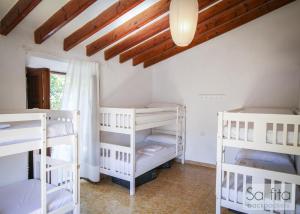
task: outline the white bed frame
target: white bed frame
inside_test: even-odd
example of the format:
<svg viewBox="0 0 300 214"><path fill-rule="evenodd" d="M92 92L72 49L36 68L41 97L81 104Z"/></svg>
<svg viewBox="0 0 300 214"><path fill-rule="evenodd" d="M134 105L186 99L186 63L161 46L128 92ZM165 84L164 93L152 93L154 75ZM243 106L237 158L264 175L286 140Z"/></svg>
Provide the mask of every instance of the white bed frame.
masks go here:
<svg viewBox="0 0 300 214"><path fill-rule="evenodd" d="M177 157L181 157L182 164L184 163L185 157L185 107L175 107L153 108L140 108L136 109L132 108L107 108L103 107L99 109L100 115L99 130L109 132L125 134L130 135L130 147L122 146L100 141L100 173L126 180L130 182L130 195L135 195L135 178L156 167L168 161ZM136 135L136 131L145 130L151 128L153 133L171 134L176 135L176 153L173 157L168 156L165 160L163 160L158 163L154 163L151 167L143 169L136 173L135 149ZM143 123L138 124L135 118L140 117L144 115L151 116L151 115L155 116L155 122ZM164 112L172 112L176 113L176 117L169 119L161 118L157 117L157 113L161 113ZM169 131L158 128L160 127L173 125L176 124L176 131Z"/></svg>
<svg viewBox="0 0 300 214"><path fill-rule="evenodd" d="M41 138L39 140L27 141L9 145L0 146L0 157L32 151L34 151L34 178L41 180L41 213L47 213L47 194L49 194L62 189L66 189L72 193L73 198L72 202L50 213L60 214L73 211L73 213L80 213L80 197L79 168L78 130L79 118L79 113L76 111L65 111L43 110L35 109L33 110L9 111L2 111L0 114L0 123L4 123L34 121L41 121L41 127L27 128L21 128L13 130L5 129L0 131L0 139L4 141L32 139L33 134L40 134ZM47 120L53 120L72 121L74 130L74 134L65 136L52 138L47 138ZM71 145L73 149L73 161L71 162L58 161L47 157L46 149L58 145ZM56 173L56 183L51 182L51 173ZM47 191L47 183L54 185L57 187Z"/></svg>
<svg viewBox="0 0 300 214"><path fill-rule="evenodd" d="M300 121L300 115L284 114L278 114L244 113L246 109L239 109L231 111L218 113L218 124L217 147L216 198L216 213L221 214L221 207L227 208L241 212L247 213L250 211L245 209L243 205L246 194L246 189L243 188L242 193L243 203L238 202L237 178L238 174L243 176L243 186L245 188L246 180L246 176L252 176L252 182L264 184L265 179L271 180L271 186L275 185L275 181L281 183L281 188L284 189L286 183L291 184L294 192L297 185L300 185L300 175L296 175L249 167L225 163L225 148L239 148L287 154L292 155L300 155L300 146L298 142L298 136ZM276 140L277 124L283 125L283 145L276 144ZM234 175L234 200L229 199L229 174ZM293 126L294 137L293 138L293 145L287 144L287 135L288 133L287 126ZM266 143L267 129L267 124L272 124L273 130L272 143ZM250 122L254 124L253 131L253 141L248 141L247 133L249 128L248 126ZM239 140L239 126L244 122L245 134L244 140ZM230 135L233 123L236 127L236 135L234 140ZM225 190L228 194L226 197L222 197L222 192L225 188L221 186L225 180L226 184ZM259 213L274 213L274 210L265 210ZM224 129L226 124L228 133L225 138ZM296 201L295 194L292 194L292 200ZM281 211L280 213L285 213L285 211ZM262 112L266 112L265 108Z"/></svg>

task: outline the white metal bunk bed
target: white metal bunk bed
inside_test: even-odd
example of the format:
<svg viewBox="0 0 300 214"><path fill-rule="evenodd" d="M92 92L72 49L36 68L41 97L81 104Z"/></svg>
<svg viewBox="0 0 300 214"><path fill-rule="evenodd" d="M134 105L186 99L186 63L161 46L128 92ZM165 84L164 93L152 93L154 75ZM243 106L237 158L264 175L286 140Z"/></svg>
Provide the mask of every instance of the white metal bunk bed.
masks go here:
<svg viewBox="0 0 300 214"><path fill-rule="evenodd" d="M100 148L100 173L106 174L115 177L125 180L130 181L130 195L135 195L135 178L155 168L164 163L177 157L181 157L182 163L184 163L185 139L185 107L178 107L134 108L100 108L100 117L99 130L101 131L124 134L130 137L128 142L121 143L122 139L114 143L112 142L107 142L101 139ZM167 144L164 140L154 142L148 139L148 142L136 143L136 131L146 130L151 129L153 134L161 134L161 137L172 138ZM138 153L151 144L152 148L161 148L149 155ZM170 125L175 125L175 130L163 130L162 128Z"/></svg>
<svg viewBox="0 0 300 214"><path fill-rule="evenodd" d="M300 155L299 131L300 131L300 115L296 115L295 111L288 109L252 108L244 108L226 112L220 112L218 115L217 156L216 198L216 213L221 213L221 207L223 207L245 213L300 213L299 195L300 175L292 172L285 167L277 165L281 160L278 155L292 157ZM259 153L258 157L263 159L270 155L277 155L274 162L267 166L259 166L256 161L240 160L233 164L225 162L225 150L235 148ZM263 203L262 209L254 210L249 209L246 205L246 197L251 198L245 187L255 187L257 183L262 193L266 193ZM286 201L281 198L281 202L267 194L271 190L266 188L274 188L284 193L289 184L290 189L291 199ZM279 203L283 203L283 207L277 208L275 205Z"/></svg>
<svg viewBox="0 0 300 214"><path fill-rule="evenodd" d="M0 124L7 127L0 130L0 157L32 151L34 151L34 179L24 181L5 186L0 188L0 213L58 213L56 214L71 212L76 213L80 213L79 176L78 134L79 114L77 111L64 111L42 110L34 109L36 110L8 111L0 112ZM67 162L53 159L47 156L47 148L53 147L60 145L68 145L72 147L72 162Z"/></svg>

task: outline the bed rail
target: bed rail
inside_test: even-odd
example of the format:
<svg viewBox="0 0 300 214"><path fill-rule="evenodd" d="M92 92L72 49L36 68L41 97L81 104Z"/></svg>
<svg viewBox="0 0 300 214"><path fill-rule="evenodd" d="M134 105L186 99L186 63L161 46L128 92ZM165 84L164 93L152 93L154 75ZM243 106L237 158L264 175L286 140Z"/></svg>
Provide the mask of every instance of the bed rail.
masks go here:
<svg viewBox="0 0 300 214"><path fill-rule="evenodd" d="M222 185L220 197L221 202L221 206L236 210L240 212L249 213L253 213L259 211L259 213L295 213L296 192L300 184L300 175L289 174L243 166L228 164L222 164L222 174L221 183ZM259 208L259 206L262 202L263 206Z"/></svg>
<svg viewBox="0 0 300 214"><path fill-rule="evenodd" d="M105 131L117 133L130 134L134 126L134 131L144 130L147 129L164 126L176 123L177 116L176 115L178 111L179 107L152 108L113 108L101 107L99 110L100 130ZM175 116L170 115L166 116L166 115L159 116L158 113L173 113ZM146 118L145 122L137 123L137 118ZM153 119L148 120L152 115Z"/></svg>
<svg viewBox="0 0 300 214"><path fill-rule="evenodd" d="M69 122L74 122L74 119L75 121L78 114L78 111L74 111L60 110L56 110L38 109L27 109L26 112L35 113L46 113L46 119L49 120L55 120Z"/></svg>
<svg viewBox="0 0 300 214"><path fill-rule="evenodd" d="M54 159L50 157L46 157L46 182L47 186L45 190L47 195L58 191L67 191L71 193L73 200L62 207L58 209L51 212L56 213L66 213L71 211L75 209L77 204L78 191L78 187L77 168L80 166L74 162L68 162ZM34 179L41 179L41 156L36 150L34 156Z"/></svg>
<svg viewBox="0 0 300 214"><path fill-rule="evenodd" d="M0 129L0 141L3 143L0 147L0 157L21 153L38 149L41 149L42 145L41 139L43 136L42 125L47 123L47 121L52 120L62 121L67 122L72 122L73 126L73 134L68 135L57 138L48 138L47 142L45 142L47 147L50 147L62 144L72 144L72 143L76 137L77 129L77 119L79 114L78 111L59 111L39 109L34 109L30 110L2 110L0 116L0 123L9 123L22 122L39 121L41 125L36 127L25 127L13 129ZM38 136L35 138L31 137L33 136ZM17 142L13 144L11 142Z"/></svg>
<svg viewBox="0 0 300 214"><path fill-rule="evenodd" d="M271 114L236 113L228 112L219 113L219 117L222 121L222 130L219 134L222 138L222 145L224 146L248 149L282 153L293 155L300 155L300 143L299 139L300 123L300 115Z"/></svg>
<svg viewBox="0 0 300 214"><path fill-rule="evenodd" d="M0 115L1 117L0 122L5 122L12 121L16 122L20 121L39 120L38 115L41 114L46 114L46 119L49 120L70 121L72 121L76 119L76 115L78 114L78 111L57 110L41 109L18 109L16 110L0 110Z"/></svg>
<svg viewBox="0 0 300 214"><path fill-rule="evenodd" d="M134 117L135 113L134 109L116 108L100 108L100 127L101 131L108 131L118 133L129 134L131 129L132 129L134 121Z"/></svg>
<svg viewBox="0 0 300 214"><path fill-rule="evenodd" d="M37 128L24 128L9 130L11 129L4 129L0 130L0 140L2 141L2 145L0 147L0 157L21 153L34 150L42 147L42 140L36 141L36 140L28 142L23 143L11 144L6 142L23 140L26 139L31 139L32 133L36 133L41 134L41 126ZM0 114L0 123L22 122L31 121L40 121L42 125L44 120L46 122L46 113L10 113L6 111Z"/></svg>
<svg viewBox="0 0 300 214"><path fill-rule="evenodd" d="M101 143L100 154L100 173L103 173L111 176L120 178L125 180L130 181L130 180L132 173L131 165L132 157L131 150L129 147L116 145L107 143Z"/></svg>
<svg viewBox="0 0 300 214"><path fill-rule="evenodd" d="M175 112L177 111L177 107L160 107L162 108L157 107L155 108L137 108L135 109L137 114L144 114L151 113L166 112Z"/></svg>

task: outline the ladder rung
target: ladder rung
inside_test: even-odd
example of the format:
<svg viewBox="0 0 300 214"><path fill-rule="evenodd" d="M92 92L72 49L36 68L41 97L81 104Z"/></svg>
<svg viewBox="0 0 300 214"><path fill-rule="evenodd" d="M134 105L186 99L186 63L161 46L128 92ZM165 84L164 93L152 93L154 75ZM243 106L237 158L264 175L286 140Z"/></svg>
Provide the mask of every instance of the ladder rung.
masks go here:
<svg viewBox="0 0 300 214"><path fill-rule="evenodd" d="M50 194L54 192L58 191L62 189L67 189L67 187L68 183L61 185L53 188L47 191L47 194Z"/></svg>

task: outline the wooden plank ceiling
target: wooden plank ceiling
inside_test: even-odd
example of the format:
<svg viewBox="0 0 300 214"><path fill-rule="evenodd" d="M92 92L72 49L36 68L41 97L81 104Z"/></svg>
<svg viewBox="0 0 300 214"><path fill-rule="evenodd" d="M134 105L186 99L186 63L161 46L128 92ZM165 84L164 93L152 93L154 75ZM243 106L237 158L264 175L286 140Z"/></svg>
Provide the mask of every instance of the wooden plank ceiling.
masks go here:
<svg viewBox="0 0 300 214"><path fill-rule="evenodd" d="M169 18L168 13L171 0L160 0L134 17L94 41L86 46L86 52L87 56L91 56L104 49L105 60L109 60L119 55L120 64L132 59L132 64L135 66L143 63L144 67L148 67L167 59L225 33L296 0L199 0L199 11L197 28L194 40L188 47L177 47L172 40L169 28ZM64 40L64 50L68 51L98 32L114 21L140 4L145 0L119 0L82 26L68 36ZM37 44L40 44L50 37L82 12L93 4L97 0L69 0L65 5L54 14L34 32L34 39ZM42 1L40 0L31 1L27 0L19 0L4 17L1 21L0 32L3 36L9 34L22 20L27 15Z"/></svg>

